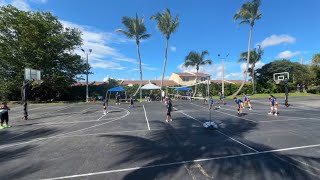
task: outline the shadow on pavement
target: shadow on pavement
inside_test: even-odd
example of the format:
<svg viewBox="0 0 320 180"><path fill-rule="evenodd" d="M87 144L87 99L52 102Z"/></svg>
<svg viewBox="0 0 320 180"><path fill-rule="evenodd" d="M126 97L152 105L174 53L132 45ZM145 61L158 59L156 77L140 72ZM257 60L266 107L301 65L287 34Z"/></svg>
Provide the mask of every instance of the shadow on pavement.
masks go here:
<svg viewBox="0 0 320 180"><path fill-rule="evenodd" d="M119 160L113 163L112 169L124 163L131 164L138 162L144 163L143 168L131 171L126 174L124 179L139 179L178 178L183 179L186 177L173 177L182 169L187 170L191 176L201 179L305 179L318 179L316 175L320 172L310 166L304 165L296 160L302 161L308 164L313 164L320 165L320 158L297 155L283 154L280 152L272 152L260 154L255 153L254 151L227 138L217 131L211 131L201 127L185 128L176 128L179 127L185 127L184 122L192 120L187 118L176 118L172 123L156 122L161 126L166 127L166 130L155 131L151 131L146 138L137 136L123 135L103 135L99 137L111 138L124 149L118 151L119 156ZM236 139L240 138L247 132L255 129L258 125L253 122L225 119L224 121L225 127L218 130ZM266 151L272 150L272 148L264 145L253 142L244 142L257 150ZM191 162L195 159L201 159L204 158L218 158L214 160L199 162ZM157 166L158 164L174 163L172 165ZM186 161L188 163L175 163ZM198 119L202 122L206 119ZM233 155L237 157L225 157ZM194 169L195 166L200 168ZM205 174L202 169L205 169ZM186 172L181 175L186 175Z"/></svg>

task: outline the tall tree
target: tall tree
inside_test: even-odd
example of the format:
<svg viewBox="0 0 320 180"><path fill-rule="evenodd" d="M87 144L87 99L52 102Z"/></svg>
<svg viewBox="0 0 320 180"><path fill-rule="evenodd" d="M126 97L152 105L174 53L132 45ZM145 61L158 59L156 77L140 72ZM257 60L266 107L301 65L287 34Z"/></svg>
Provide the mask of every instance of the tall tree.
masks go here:
<svg viewBox="0 0 320 180"><path fill-rule="evenodd" d="M310 68L313 74L313 81L315 85L320 85L320 53L316 54L314 54L312 58L311 68Z"/></svg>
<svg viewBox="0 0 320 180"><path fill-rule="evenodd" d="M184 67L188 67L191 66L196 68L196 83L199 81L198 80L198 73L200 66L209 64L210 65L212 64L212 60L210 59L205 59L205 55L206 56L209 54L208 51L203 51L200 53L193 51L192 51L185 57L185 61L183 65ZM196 84L195 89L194 97L196 95L197 91L197 84Z"/></svg>
<svg viewBox="0 0 320 180"><path fill-rule="evenodd" d="M304 84L306 85L310 85L311 83L311 74L307 65L304 65L296 62L292 62L288 60L276 60L267 64L256 70L257 73L256 80L260 87L264 89L270 89L269 85L271 84L275 85L275 83L273 80L273 75L274 73L285 72L289 72L290 76L289 82L294 84L295 85L299 84L300 85ZM279 92L283 92L283 88L282 90Z"/></svg>
<svg viewBox="0 0 320 180"><path fill-rule="evenodd" d="M120 29L118 29L115 31L124 34L127 38L131 39L135 39L137 47L138 59L139 59L140 75L140 85L135 94L135 96L140 89L140 101L142 98L142 94L141 89L143 76L142 78L142 63L140 53L140 42L141 40L149 38L151 35L146 33L147 30L144 24L144 18L139 19L138 14L135 14L137 15L133 18L129 17L126 16L122 18L122 24L125 26L126 30Z"/></svg>
<svg viewBox="0 0 320 180"><path fill-rule="evenodd" d="M248 70L250 58L251 41L252 37L252 31L255 24L255 21L260 19L262 15L262 14L259 9L261 4L261 0L254 0L250 2L247 2L241 6L240 10L233 16L234 21L241 20L239 24L239 25L244 24L249 24L250 26L250 30L248 46L247 54L246 69L244 76L244 79L241 85L237 91L233 94L235 96L240 92L244 85L246 81L248 73Z"/></svg>
<svg viewBox="0 0 320 180"><path fill-rule="evenodd" d="M86 67L80 56L74 53L74 49L80 46L82 42L80 31L76 29L64 28L58 19L49 12L40 12L22 11L10 5L0 7L0 69L6 70L1 73L5 83L5 92L11 92L11 100L18 100L20 95L20 89L24 76L24 68L28 67L41 70L44 81L41 85L31 91L30 95L44 99L50 99L55 98L78 79L78 75L84 74Z"/></svg>
<svg viewBox="0 0 320 180"><path fill-rule="evenodd" d="M249 64L251 64L251 68L248 69L248 71L251 70L252 84L253 91L252 92L254 95L255 91L255 69L256 63L260 61L263 54L263 49L262 51L260 44L258 47L258 50L255 49L250 52ZM240 59L237 61L242 62L246 62L247 60L247 58L248 52L242 52L240 55Z"/></svg>
<svg viewBox="0 0 320 180"><path fill-rule="evenodd" d="M166 68L167 59L168 51L168 46L170 37L172 33L174 33L179 25L179 16L177 15L173 18L169 9L166 9L165 12L161 13L158 13L150 17L158 22L157 27L165 37L166 39L166 45L164 62L162 74L161 83L161 88L162 90L164 76Z"/></svg>

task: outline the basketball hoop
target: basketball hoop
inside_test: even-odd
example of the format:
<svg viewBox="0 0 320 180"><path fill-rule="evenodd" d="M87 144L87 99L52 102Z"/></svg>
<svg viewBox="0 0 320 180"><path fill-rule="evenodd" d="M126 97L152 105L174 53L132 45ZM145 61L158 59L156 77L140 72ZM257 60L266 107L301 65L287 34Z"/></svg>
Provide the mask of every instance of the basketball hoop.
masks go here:
<svg viewBox="0 0 320 180"><path fill-rule="evenodd" d="M43 80L34 80L32 83L33 86L40 86L43 82Z"/></svg>

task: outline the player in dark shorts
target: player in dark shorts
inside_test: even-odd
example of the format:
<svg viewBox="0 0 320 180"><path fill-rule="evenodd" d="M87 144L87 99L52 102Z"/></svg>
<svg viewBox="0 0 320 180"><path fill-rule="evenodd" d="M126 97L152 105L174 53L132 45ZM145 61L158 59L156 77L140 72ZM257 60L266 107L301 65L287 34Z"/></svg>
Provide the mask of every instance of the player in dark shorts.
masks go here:
<svg viewBox="0 0 320 180"><path fill-rule="evenodd" d="M210 105L210 109L215 109L214 100L214 99L211 95L209 101Z"/></svg>
<svg viewBox="0 0 320 180"><path fill-rule="evenodd" d="M117 91L116 96L116 105L120 105L120 95Z"/></svg>
<svg viewBox="0 0 320 180"><path fill-rule="evenodd" d="M238 110L238 115L241 116L242 114L242 110L244 105L242 100L236 97L234 97L234 100L238 107L237 112Z"/></svg>
<svg viewBox="0 0 320 180"><path fill-rule="evenodd" d="M269 96L270 106L270 112L268 114L272 115L273 114L275 116L279 115L278 114L278 103L276 99L273 95L271 95Z"/></svg>
<svg viewBox="0 0 320 180"><path fill-rule="evenodd" d="M0 129L12 127L9 124L9 115L8 111L11 109L8 107L6 102L3 102L0 107L1 121ZM4 126L3 123L6 122L6 123Z"/></svg>
<svg viewBox="0 0 320 180"><path fill-rule="evenodd" d="M218 105L221 101L224 105L226 104L224 100L224 93L220 92L219 93L219 98ZM220 106L219 107L220 109Z"/></svg>
<svg viewBox="0 0 320 180"><path fill-rule="evenodd" d="M132 96L130 96L130 107L134 108L134 97Z"/></svg>
<svg viewBox="0 0 320 180"><path fill-rule="evenodd" d="M251 103L249 98L245 93L244 96L244 105L243 107L244 109L247 103L249 107L249 110L253 110L252 109Z"/></svg>
<svg viewBox="0 0 320 180"><path fill-rule="evenodd" d="M167 119L166 117L166 122L172 121L171 113L172 109L172 103L170 98L168 98L167 101L167 115L166 113L167 117L166 115Z"/></svg>
<svg viewBox="0 0 320 180"><path fill-rule="evenodd" d="M103 112L105 116L107 113L108 102L108 98L106 97L103 102L103 110L104 108Z"/></svg>

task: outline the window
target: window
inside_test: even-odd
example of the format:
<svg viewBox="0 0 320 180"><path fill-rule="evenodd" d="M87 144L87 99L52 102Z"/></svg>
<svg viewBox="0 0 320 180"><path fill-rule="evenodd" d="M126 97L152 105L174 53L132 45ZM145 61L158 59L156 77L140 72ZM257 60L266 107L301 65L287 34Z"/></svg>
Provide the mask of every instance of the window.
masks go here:
<svg viewBox="0 0 320 180"><path fill-rule="evenodd" d="M182 80L185 81L189 81L189 77L182 77Z"/></svg>
<svg viewBox="0 0 320 180"><path fill-rule="evenodd" d="M208 79L205 77L201 77L201 81L206 81Z"/></svg>

